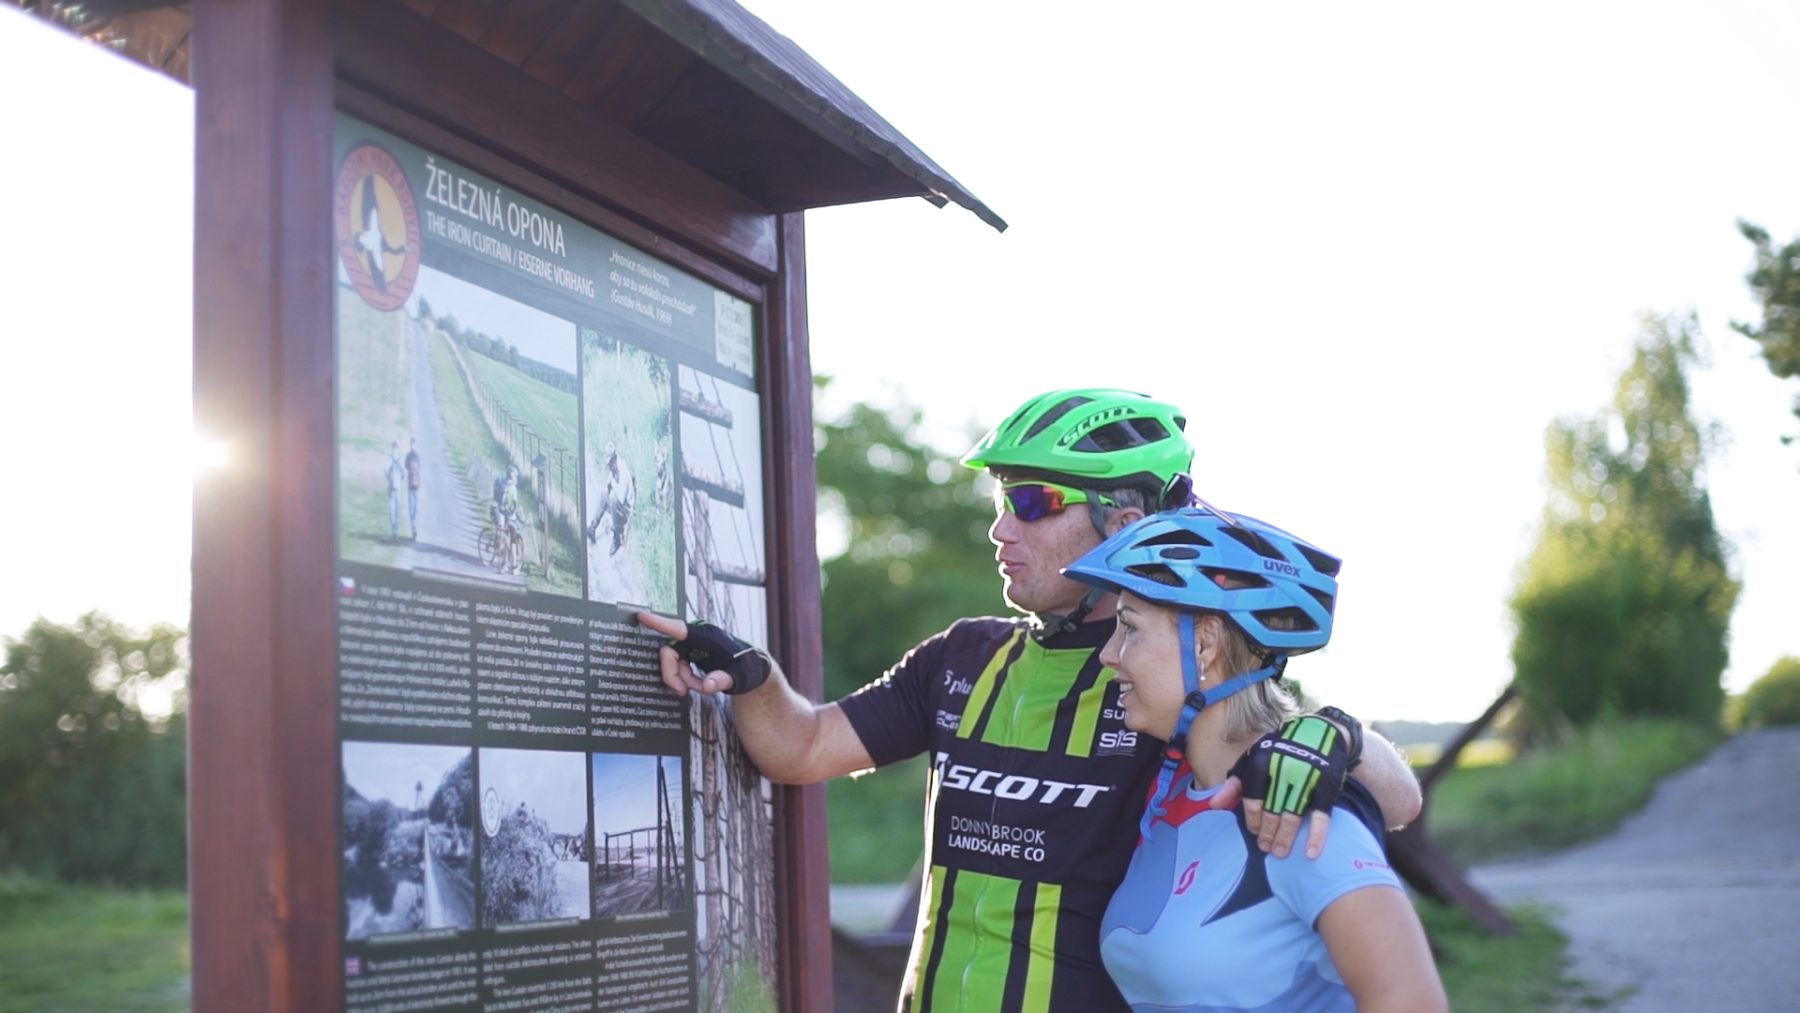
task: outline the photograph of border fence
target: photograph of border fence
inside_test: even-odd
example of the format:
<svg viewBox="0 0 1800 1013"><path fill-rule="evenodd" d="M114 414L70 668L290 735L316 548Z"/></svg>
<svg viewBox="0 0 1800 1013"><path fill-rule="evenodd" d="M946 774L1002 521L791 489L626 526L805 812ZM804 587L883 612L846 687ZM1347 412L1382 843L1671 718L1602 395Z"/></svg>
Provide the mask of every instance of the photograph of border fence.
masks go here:
<svg viewBox="0 0 1800 1013"><path fill-rule="evenodd" d="M580 595L578 415L574 324L425 266L403 311L376 315L357 299L339 298L340 424L340 551L344 558L407 569L421 576L439 575L574 596ZM509 520L493 509L510 467L518 510Z"/></svg>
<svg viewBox="0 0 1800 1013"><path fill-rule="evenodd" d="M483 837L481 856L482 926L487 927L531 922L588 918L590 911L590 831L587 806L587 767L585 753L483 748L479 754L479 786L482 802Z"/></svg>
<svg viewBox="0 0 1800 1013"><path fill-rule="evenodd" d="M344 779L342 811L343 883L347 940L448 928L473 929L476 918L472 863L475 796L470 747L361 742L346 742L341 746Z"/></svg>
<svg viewBox="0 0 1800 1013"><path fill-rule="evenodd" d="M683 757L673 756L598 754L592 756L595 884L593 909L595 918L685 911L688 905L688 861L683 811Z"/></svg>
<svg viewBox="0 0 1800 1013"><path fill-rule="evenodd" d="M765 547L760 406L757 394L684 366L678 370L678 400L682 454L678 481L683 507L687 601L693 615L707 617L735 631L766 622Z"/></svg>
<svg viewBox="0 0 1800 1013"><path fill-rule="evenodd" d="M741 994L749 988L774 1003L776 946L772 788L750 762L732 732L729 705L722 697L692 695L689 761L694 777L694 894L702 1008L736 1007L759 1000ZM677 373L682 461L677 479L683 510L688 617L715 622L757 645L768 643L760 402L755 393L683 366Z"/></svg>
<svg viewBox="0 0 1800 1013"><path fill-rule="evenodd" d="M582 328L581 345L586 475L585 555L588 599L672 612L676 609L676 518L673 495L672 379L668 360L594 330Z"/></svg>

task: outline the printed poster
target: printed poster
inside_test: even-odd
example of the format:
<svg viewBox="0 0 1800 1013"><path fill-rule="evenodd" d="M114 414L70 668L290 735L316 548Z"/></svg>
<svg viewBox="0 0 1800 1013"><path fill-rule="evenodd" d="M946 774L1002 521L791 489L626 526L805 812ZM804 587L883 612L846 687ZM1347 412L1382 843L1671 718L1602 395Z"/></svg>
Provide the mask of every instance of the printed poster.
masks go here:
<svg viewBox="0 0 1800 1013"><path fill-rule="evenodd" d="M338 638L345 1008L726 1010L773 999L775 963L771 788L743 759L718 701L681 701L657 677L658 638L630 622L638 608L712 619L761 644L767 638L767 564L755 306L546 205L359 120L339 115L335 128Z"/></svg>

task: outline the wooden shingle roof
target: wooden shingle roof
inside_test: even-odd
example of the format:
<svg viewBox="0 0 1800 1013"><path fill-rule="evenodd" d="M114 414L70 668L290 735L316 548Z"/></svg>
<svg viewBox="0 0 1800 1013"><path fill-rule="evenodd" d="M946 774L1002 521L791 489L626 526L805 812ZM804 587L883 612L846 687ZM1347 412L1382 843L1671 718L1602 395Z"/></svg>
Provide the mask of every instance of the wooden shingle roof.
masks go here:
<svg viewBox="0 0 1800 1013"><path fill-rule="evenodd" d="M732 0L344 0L352 21L404 19L410 33L453 36L498 58L538 84L649 141L776 212L905 196L961 205L1002 231L1007 223L793 42ZM26 1L25 6L178 79L187 80L188 8L138 0L93 0L81 5Z"/></svg>

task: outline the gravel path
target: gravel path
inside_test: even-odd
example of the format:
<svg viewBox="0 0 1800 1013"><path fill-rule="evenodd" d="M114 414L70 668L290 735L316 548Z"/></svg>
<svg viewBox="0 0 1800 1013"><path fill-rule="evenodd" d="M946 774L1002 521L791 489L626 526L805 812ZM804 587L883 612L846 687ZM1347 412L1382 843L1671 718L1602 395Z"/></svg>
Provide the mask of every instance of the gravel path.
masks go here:
<svg viewBox="0 0 1800 1013"><path fill-rule="evenodd" d="M1729 740L1696 766L1663 782L1648 805L1607 838L1548 856L1496 864L1473 870L1474 880L1502 901L1540 900L1561 911L1558 921L1570 938L1575 973L1605 992L1626 994L1619 1008L1626 1011L1800 1010L1800 727L1746 733Z"/></svg>

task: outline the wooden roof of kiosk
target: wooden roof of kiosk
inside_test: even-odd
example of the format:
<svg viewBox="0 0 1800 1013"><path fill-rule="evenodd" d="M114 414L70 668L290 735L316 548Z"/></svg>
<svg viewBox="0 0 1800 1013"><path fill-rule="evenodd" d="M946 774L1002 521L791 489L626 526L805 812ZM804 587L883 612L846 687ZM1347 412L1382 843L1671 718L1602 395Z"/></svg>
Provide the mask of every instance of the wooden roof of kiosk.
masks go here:
<svg viewBox="0 0 1800 1013"><path fill-rule="evenodd" d="M803 209L909 195L963 206L997 230L1006 223L788 39L729 0L207 0L177 6L132 0L22 1L23 8L195 87L194 414L197 427L229 443L233 460L195 496L188 772L195 1009L333 1010L343 1002L337 656L335 403L332 135L340 111L390 130L668 261L759 307L770 641L797 689L816 699L823 690ZM788 1010L832 1009L823 786L776 790L780 1002Z"/></svg>
<svg viewBox="0 0 1800 1013"><path fill-rule="evenodd" d="M343 5L346 14L370 30L406 32L432 41L431 52L472 45L493 58L492 72L504 68L560 96L589 115L651 142L737 190L769 211L781 212L906 196L962 206L999 231L1007 223L795 43L731 0L397 0L354 0ZM133 0L97 0L76 4L28 0L24 5L174 78L188 80L191 7Z"/></svg>

